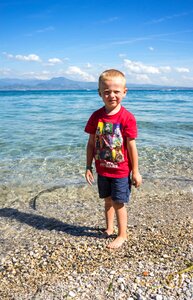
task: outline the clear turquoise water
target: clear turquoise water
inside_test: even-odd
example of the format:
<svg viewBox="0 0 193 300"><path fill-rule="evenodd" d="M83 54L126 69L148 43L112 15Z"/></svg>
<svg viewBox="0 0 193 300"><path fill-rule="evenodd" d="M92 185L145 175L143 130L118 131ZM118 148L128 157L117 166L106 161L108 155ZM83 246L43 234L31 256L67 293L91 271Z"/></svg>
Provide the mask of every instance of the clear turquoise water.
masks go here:
<svg viewBox="0 0 193 300"><path fill-rule="evenodd" d="M51 186L55 184L77 184L84 183L85 151L87 136L84 132L86 122L92 112L102 106L102 102L96 91L8 91L10 92L0 92L0 177L1 185L25 185L38 184L46 186ZM193 101L193 91L170 91L164 90L150 91L143 90L139 91L129 91L127 97L122 104L135 115L138 123L139 135L137 142L140 159L140 169L143 176L148 179L164 178L174 180L184 181L192 183L193 177Z"/></svg>

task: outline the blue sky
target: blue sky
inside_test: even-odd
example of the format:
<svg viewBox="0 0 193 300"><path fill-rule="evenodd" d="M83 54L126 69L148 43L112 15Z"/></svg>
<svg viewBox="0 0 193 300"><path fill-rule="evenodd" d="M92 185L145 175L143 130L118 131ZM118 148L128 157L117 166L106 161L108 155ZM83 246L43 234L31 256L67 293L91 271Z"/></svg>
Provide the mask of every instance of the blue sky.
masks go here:
<svg viewBox="0 0 193 300"><path fill-rule="evenodd" d="M99 74L104 70L110 68L117 68L125 73L128 83L169 85L174 86L186 86L193 87L193 1L183 0L168 1L162 0L131 1L123 0L81 0L49 0L45 1L29 0L0 0L0 78L32 78L47 79L62 76L75 80L88 81L97 81Z"/></svg>

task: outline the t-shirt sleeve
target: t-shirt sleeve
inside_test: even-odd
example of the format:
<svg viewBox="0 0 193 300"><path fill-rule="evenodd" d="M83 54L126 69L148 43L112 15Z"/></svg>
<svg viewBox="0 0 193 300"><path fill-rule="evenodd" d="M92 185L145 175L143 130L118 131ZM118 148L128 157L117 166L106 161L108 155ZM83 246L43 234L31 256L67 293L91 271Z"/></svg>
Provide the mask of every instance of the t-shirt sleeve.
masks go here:
<svg viewBox="0 0 193 300"><path fill-rule="evenodd" d="M124 129L124 136L131 138L136 138L137 136L137 125L135 117L131 114L129 114L129 115L126 119Z"/></svg>
<svg viewBox="0 0 193 300"><path fill-rule="evenodd" d="M83 130L87 133L91 134L95 134L96 130L96 123L94 113L93 113L89 119L85 127L85 130Z"/></svg>

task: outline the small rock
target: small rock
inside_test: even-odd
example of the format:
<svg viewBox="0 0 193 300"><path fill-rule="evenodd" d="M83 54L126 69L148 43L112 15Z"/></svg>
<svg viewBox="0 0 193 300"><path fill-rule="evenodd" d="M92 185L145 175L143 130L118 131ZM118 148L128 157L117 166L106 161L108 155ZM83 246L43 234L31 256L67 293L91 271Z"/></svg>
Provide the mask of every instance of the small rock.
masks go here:
<svg viewBox="0 0 193 300"><path fill-rule="evenodd" d="M162 295L157 294L155 298L157 300L162 300L163 299Z"/></svg>
<svg viewBox="0 0 193 300"><path fill-rule="evenodd" d="M76 295L73 291L70 291L69 294L70 297L74 298Z"/></svg>
<svg viewBox="0 0 193 300"><path fill-rule="evenodd" d="M119 284L124 283L125 283L125 281L123 277L119 277L117 280L117 281Z"/></svg>

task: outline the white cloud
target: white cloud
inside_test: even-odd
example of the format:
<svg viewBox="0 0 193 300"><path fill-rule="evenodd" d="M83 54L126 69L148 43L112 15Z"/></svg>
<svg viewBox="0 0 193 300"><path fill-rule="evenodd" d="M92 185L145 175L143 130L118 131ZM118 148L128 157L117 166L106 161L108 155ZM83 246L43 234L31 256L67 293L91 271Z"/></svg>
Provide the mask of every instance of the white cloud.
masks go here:
<svg viewBox="0 0 193 300"><path fill-rule="evenodd" d="M9 54L5 52L3 54L9 59L11 59L19 61L24 61L37 62L41 62L41 60L39 56L35 54L23 55L18 54L18 55Z"/></svg>
<svg viewBox="0 0 193 300"><path fill-rule="evenodd" d="M9 54L5 52L1 53L7 57L5 58L12 59L15 57L11 54Z"/></svg>
<svg viewBox="0 0 193 300"><path fill-rule="evenodd" d="M45 80L49 79L54 76L53 75L51 72L50 72L46 70L42 70L44 71L36 72L32 72L34 71L29 72L26 72L21 75L24 78L30 78L34 79L33 78Z"/></svg>
<svg viewBox="0 0 193 300"><path fill-rule="evenodd" d="M159 70L164 73L168 73L172 71L172 68L169 66L163 66L159 67Z"/></svg>
<svg viewBox="0 0 193 300"><path fill-rule="evenodd" d="M154 48L150 46L148 49L151 51L154 51Z"/></svg>
<svg viewBox="0 0 193 300"><path fill-rule="evenodd" d="M157 75L155 74L169 73L173 72L182 73L189 73L190 71L188 68L184 67L178 68L180 67L162 66L155 67L153 66L143 64L145 63L134 61L132 61L128 59L124 59L124 66L129 74L152 74Z"/></svg>
<svg viewBox="0 0 193 300"><path fill-rule="evenodd" d="M140 62L133 61L126 59L124 59L124 65L129 73L144 74L158 74L160 73L159 68L152 66L146 65Z"/></svg>
<svg viewBox="0 0 193 300"><path fill-rule="evenodd" d="M39 56L35 54L28 54L30 55L25 56L27 55L15 55L15 59L21 61L27 61L40 62L41 60Z"/></svg>
<svg viewBox="0 0 193 300"><path fill-rule="evenodd" d="M174 80L165 76L161 76L160 78L160 82L161 84L165 84L169 85L175 83L173 82Z"/></svg>
<svg viewBox="0 0 193 300"><path fill-rule="evenodd" d="M62 63L62 60L58 58L52 58L48 59L49 64L52 65L58 64Z"/></svg>
<svg viewBox="0 0 193 300"><path fill-rule="evenodd" d="M192 82L193 85L193 76L192 77L188 76L183 76L182 78L187 81L188 81Z"/></svg>
<svg viewBox="0 0 193 300"><path fill-rule="evenodd" d="M152 83L151 79L147 76L149 75L143 74L136 74L136 78L135 78L138 83L148 84Z"/></svg>
<svg viewBox="0 0 193 300"><path fill-rule="evenodd" d="M95 81L95 80L94 76L91 75L86 72L81 70L79 67L75 66L70 66L66 72L64 72L68 75L73 75L77 78L74 78L78 80L89 81Z"/></svg>
<svg viewBox="0 0 193 300"><path fill-rule="evenodd" d="M128 59L123 59L123 64L125 68L125 73L130 76L129 77L129 82L134 82L148 84L148 83L161 85L161 84L174 86L189 86L192 79L192 77L190 76L185 78L182 74L189 73L191 72L188 68L184 67L179 68L174 66L157 66L147 65L142 62L136 61L132 61Z"/></svg>
<svg viewBox="0 0 193 300"><path fill-rule="evenodd" d="M2 68L4 69L0 69L0 76L7 76L11 74L11 69L7 68Z"/></svg>
<svg viewBox="0 0 193 300"><path fill-rule="evenodd" d="M92 66L89 62L86 64L86 68L90 69Z"/></svg>
<svg viewBox="0 0 193 300"><path fill-rule="evenodd" d="M126 54L122 53L120 53L119 56L121 58L126 57Z"/></svg>
<svg viewBox="0 0 193 300"><path fill-rule="evenodd" d="M179 67L176 67L175 70L180 73L188 73L191 71L187 68Z"/></svg>

